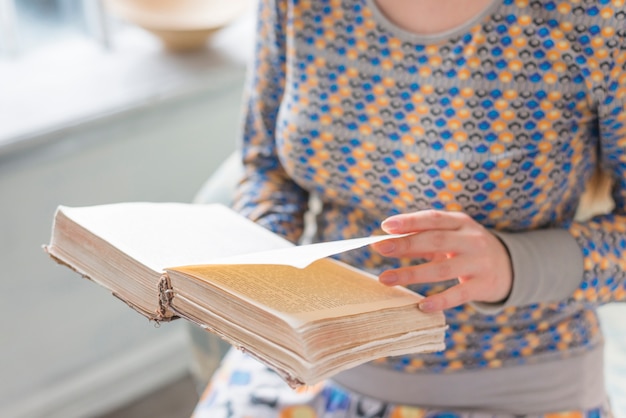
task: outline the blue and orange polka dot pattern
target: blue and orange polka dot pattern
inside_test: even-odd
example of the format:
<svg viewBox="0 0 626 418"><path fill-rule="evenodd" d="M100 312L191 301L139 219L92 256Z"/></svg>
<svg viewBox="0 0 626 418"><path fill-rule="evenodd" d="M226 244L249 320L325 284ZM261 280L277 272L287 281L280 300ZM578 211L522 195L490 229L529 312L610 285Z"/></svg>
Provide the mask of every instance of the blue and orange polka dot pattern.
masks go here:
<svg viewBox="0 0 626 418"><path fill-rule="evenodd" d="M449 328L444 352L379 360L380 366L409 372L423 370L448 372L487 367L496 368L589 349L602 340L597 318L592 308L600 303L625 299L626 203L626 14L623 0L586 2L568 1L503 0L476 24L433 42L398 31L382 22L372 0L267 1L261 5L256 59L248 93L243 146L247 176L238 191L235 207L251 218L296 242L303 230L303 214L311 193L322 198L323 208L317 218L317 240L333 240L380 233L380 221L393 214L433 208L467 213L488 228L511 231L545 228L567 228L581 246L585 262L584 281L570 299L557 303L508 308L498 315L481 315L469 305L446 311ZM583 222L573 221L578 201L598 164L615 178L615 213ZM416 260L387 260L365 248L338 256L345 262L376 272ZM424 294L441 291L440 285L425 285L414 288Z"/></svg>

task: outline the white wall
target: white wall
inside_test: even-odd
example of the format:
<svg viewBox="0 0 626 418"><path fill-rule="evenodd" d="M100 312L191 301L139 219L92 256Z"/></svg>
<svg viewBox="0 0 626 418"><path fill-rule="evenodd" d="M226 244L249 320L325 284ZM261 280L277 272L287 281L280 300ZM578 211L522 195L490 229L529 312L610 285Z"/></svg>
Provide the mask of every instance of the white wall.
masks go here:
<svg viewBox="0 0 626 418"><path fill-rule="evenodd" d="M48 241L53 214L57 205L86 205L122 201L190 201L203 182L234 149L238 127L242 77L234 82L167 101L51 134L44 140L45 144L0 156L0 332L0 417L34 416L84 416L109 408L182 372L189 360L182 323L163 324L159 329L103 289L51 261L40 248ZM102 391L96 397L93 389Z"/></svg>

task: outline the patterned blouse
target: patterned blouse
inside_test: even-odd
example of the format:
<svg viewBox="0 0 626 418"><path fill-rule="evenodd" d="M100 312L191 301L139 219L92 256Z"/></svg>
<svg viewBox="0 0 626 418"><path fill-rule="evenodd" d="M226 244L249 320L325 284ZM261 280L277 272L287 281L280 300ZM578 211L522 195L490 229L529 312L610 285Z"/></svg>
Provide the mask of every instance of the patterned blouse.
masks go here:
<svg viewBox="0 0 626 418"><path fill-rule="evenodd" d="M470 304L447 311L447 348L444 352L382 359L376 364L409 373L420 371L438 372L499 367L558 358L591 350L602 342L595 306L625 298L626 236L626 14L625 0L513 0L495 1L485 12L461 28L434 37L407 33L390 22L371 0L263 0L260 9L256 54L247 91L242 149L246 174L238 189L235 208L257 222L296 242L301 236L310 195L318 196L322 203L317 219L317 240L334 240L380 233L380 222L389 215L432 208L466 213L491 230L522 236L536 230L567 232L581 254L583 272L572 277L576 290L556 303L529 299L488 314ZM614 178L614 212L582 222L573 219L581 195L597 164ZM376 272L417 260L388 260L366 248L338 256L345 262ZM442 291L442 284L414 286L422 295ZM557 263L547 253L533 263Z"/></svg>

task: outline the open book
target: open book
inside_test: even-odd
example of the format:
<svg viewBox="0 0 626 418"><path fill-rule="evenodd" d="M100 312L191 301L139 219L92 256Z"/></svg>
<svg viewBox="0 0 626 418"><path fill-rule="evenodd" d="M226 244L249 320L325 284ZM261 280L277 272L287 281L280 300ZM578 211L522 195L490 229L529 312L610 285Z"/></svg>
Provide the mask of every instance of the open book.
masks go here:
<svg viewBox="0 0 626 418"><path fill-rule="evenodd" d="M442 313L423 314L416 306L422 297L402 287L388 287L380 284L374 276L333 259L328 256L386 239L391 236L379 236L326 243L296 246L222 205L199 205L176 203L121 203L117 204L73 208L61 206L56 210L50 243L44 248L54 259L108 289L117 297L151 320L166 321L176 317L182 317L201 326L255 357L275 370L292 386L316 383L341 371L380 357L444 349L445 320Z"/></svg>

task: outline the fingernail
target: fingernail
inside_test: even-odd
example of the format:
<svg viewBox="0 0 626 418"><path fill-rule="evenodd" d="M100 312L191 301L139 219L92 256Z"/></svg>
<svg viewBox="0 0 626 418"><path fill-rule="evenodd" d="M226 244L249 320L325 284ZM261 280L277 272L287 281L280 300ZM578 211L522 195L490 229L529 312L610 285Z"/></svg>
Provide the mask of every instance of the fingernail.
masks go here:
<svg viewBox="0 0 626 418"><path fill-rule="evenodd" d="M400 227L400 223L397 220L391 219L387 219L382 222L381 226L383 230L393 232L391 231L396 230Z"/></svg>
<svg viewBox="0 0 626 418"><path fill-rule="evenodd" d="M395 244L391 241L382 241L378 243L376 247L379 252L384 253L388 253L392 252L395 248Z"/></svg>
<svg viewBox="0 0 626 418"><path fill-rule="evenodd" d="M398 277L396 273L384 273L386 274L380 276L380 281L388 285L396 283L398 281Z"/></svg>
<svg viewBox="0 0 626 418"><path fill-rule="evenodd" d="M430 312L436 309L435 308L434 304L431 301L427 300L424 301L419 303L418 305L419 309L423 311L424 312Z"/></svg>

